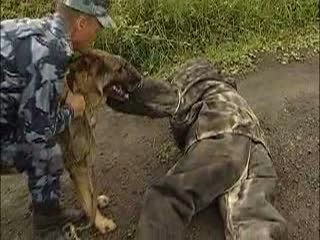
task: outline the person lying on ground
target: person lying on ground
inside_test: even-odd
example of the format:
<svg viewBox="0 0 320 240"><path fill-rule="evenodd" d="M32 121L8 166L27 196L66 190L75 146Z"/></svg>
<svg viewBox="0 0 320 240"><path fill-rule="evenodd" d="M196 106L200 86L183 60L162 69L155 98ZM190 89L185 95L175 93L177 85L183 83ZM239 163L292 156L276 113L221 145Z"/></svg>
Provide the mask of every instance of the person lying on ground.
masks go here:
<svg viewBox="0 0 320 240"><path fill-rule="evenodd" d="M197 59L189 61L180 67L166 80L156 80L144 79L134 89L128 90L124 85L117 98L108 98L106 103L110 107L119 112L156 118L169 118L172 132L177 144L184 154L169 171L166 175L147 188L138 227L137 240L180 240L184 238L184 231L194 215L217 201L224 224L226 239L257 240L287 240L287 226L286 221L272 203L277 177L269 150L264 138L258 119L244 98L238 93L236 83L232 78L223 76L208 59Z"/></svg>

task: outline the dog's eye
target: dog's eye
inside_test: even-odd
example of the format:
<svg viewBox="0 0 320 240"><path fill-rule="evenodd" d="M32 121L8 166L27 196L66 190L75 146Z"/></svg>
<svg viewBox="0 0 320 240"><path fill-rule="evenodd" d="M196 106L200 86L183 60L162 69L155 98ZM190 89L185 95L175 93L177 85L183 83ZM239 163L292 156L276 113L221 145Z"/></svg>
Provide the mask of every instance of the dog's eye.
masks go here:
<svg viewBox="0 0 320 240"><path fill-rule="evenodd" d="M121 67L117 69L117 72L118 74L123 72L123 67Z"/></svg>

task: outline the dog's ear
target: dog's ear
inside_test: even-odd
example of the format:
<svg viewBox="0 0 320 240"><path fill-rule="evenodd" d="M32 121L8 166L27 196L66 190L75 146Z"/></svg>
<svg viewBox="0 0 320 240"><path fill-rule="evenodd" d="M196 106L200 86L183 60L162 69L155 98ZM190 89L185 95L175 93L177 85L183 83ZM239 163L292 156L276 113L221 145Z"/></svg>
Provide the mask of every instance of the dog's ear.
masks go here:
<svg viewBox="0 0 320 240"><path fill-rule="evenodd" d="M70 90L74 92L78 91L78 87L82 89L82 91L97 91L101 96L103 93L102 87L99 82L105 76L104 69L105 71L103 58L99 55L93 52L89 51L87 52L81 52L77 57L77 58L72 61L69 67L69 72L67 78L67 84Z"/></svg>
<svg viewBox="0 0 320 240"><path fill-rule="evenodd" d="M104 66L104 61L103 57L98 55L91 52L89 52L87 53L82 55L82 59L81 57L83 67L85 67L82 69L85 69L90 72L90 74L96 75L103 70Z"/></svg>
<svg viewBox="0 0 320 240"><path fill-rule="evenodd" d="M105 84L107 81L107 76L108 78L107 74L103 74L103 75L98 77L98 78L95 79L95 85L97 90L101 96L104 95L104 90Z"/></svg>
<svg viewBox="0 0 320 240"><path fill-rule="evenodd" d="M100 54L99 54L95 51L91 51L89 52L83 53L82 57L83 65L84 63L83 69L86 69L90 77L90 80L93 81L96 88L100 95L104 94L103 93L103 89L106 75L106 73L108 70L106 65L105 64L104 57Z"/></svg>
<svg viewBox="0 0 320 240"><path fill-rule="evenodd" d="M121 57L99 50L95 49L88 52L86 54L86 61L90 62L92 66L90 69L90 73L92 77L93 75L95 79L94 79L97 91L102 95L104 94L104 88L113 80L114 80L121 75L118 74L122 71L124 64Z"/></svg>
<svg viewBox="0 0 320 240"><path fill-rule="evenodd" d="M89 49L91 50L82 51L83 58L84 56L86 61L89 63L93 61L98 62L101 64L104 63L105 72L106 71L112 73L114 73L118 71L122 66L123 62L121 57L98 49Z"/></svg>
<svg viewBox="0 0 320 240"><path fill-rule="evenodd" d="M105 66L109 72L115 74L119 72L120 72L124 65L124 60L120 56L107 53L105 55L104 53L103 59Z"/></svg>

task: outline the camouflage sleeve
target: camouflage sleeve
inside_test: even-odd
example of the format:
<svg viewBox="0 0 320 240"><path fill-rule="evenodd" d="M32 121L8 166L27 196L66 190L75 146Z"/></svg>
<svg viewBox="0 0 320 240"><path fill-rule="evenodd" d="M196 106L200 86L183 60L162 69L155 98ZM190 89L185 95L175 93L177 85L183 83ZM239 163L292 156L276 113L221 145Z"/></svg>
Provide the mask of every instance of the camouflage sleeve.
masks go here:
<svg viewBox="0 0 320 240"><path fill-rule="evenodd" d="M59 101L63 92L65 75L67 70L68 54L64 51L53 44L52 46L45 44L35 37L28 43L28 41L21 46L19 51L22 53L30 52L30 56L25 56L25 58L30 57L28 62L19 61L19 65L26 68L26 77L28 83L23 92L19 108L19 118L22 122L23 133L27 142L38 144L47 143L52 140L55 135L62 132L70 123L73 117L73 110L68 106L59 107Z"/></svg>
<svg viewBox="0 0 320 240"><path fill-rule="evenodd" d="M151 80L144 80L140 87L133 92L129 93L129 99L123 102L118 101L112 98L107 98L107 105L116 111L122 112L128 114L138 115L145 116L152 118L156 118L171 117L174 113L177 106L179 100L177 88L171 85L167 82L158 80L159 81Z"/></svg>

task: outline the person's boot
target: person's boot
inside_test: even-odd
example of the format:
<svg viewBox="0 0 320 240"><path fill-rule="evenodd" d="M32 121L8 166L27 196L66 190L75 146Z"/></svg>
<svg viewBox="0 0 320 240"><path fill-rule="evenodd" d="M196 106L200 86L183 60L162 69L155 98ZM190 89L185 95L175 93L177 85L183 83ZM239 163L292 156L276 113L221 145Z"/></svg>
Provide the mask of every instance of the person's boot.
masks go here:
<svg viewBox="0 0 320 240"><path fill-rule="evenodd" d="M61 228L68 223L74 223L86 217L84 211L72 209L65 209L61 208L58 201L49 201L42 203L33 203L33 240L65 240L64 234Z"/></svg>

